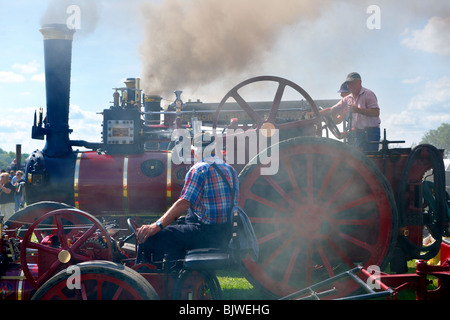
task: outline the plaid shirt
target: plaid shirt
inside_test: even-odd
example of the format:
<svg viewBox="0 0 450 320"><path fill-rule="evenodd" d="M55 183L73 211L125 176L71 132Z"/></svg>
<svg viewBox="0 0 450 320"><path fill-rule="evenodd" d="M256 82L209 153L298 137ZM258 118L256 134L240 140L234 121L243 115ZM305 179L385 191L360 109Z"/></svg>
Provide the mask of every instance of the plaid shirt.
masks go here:
<svg viewBox="0 0 450 320"><path fill-rule="evenodd" d="M184 186L180 198L189 201L194 212L199 218L202 224L223 224L227 222L227 215L231 208L231 204L232 198L231 191L226 183L211 165L212 162L216 162L217 166L226 176L232 189L233 183L232 177L234 176L236 188L235 193L235 204L237 205L238 201L239 187L239 182L237 173L231 166L225 163L220 158L207 157L201 162L196 163L189 171L186 176Z"/></svg>

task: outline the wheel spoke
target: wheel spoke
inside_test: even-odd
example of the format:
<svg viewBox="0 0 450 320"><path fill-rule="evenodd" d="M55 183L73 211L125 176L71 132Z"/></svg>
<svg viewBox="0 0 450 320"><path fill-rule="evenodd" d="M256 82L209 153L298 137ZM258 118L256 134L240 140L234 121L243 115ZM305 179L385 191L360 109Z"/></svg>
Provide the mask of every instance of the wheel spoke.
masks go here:
<svg viewBox="0 0 450 320"><path fill-rule="evenodd" d="M314 190L313 181L313 172L314 174L313 167L313 158L311 154L308 154L307 157L307 198L310 202L314 201L313 196L313 188Z"/></svg>
<svg viewBox="0 0 450 320"><path fill-rule="evenodd" d="M248 194L247 198L258 202L266 206L276 210L277 212L281 212L288 213L288 209L281 206L271 201L261 197L249 191Z"/></svg>
<svg viewBox="0 0 450 320"><path fill-rule="evenodd" d="M263 176L266 181L270 184L275 191L282 196L283 199L289 203L289 204L294 205L294 201L293 200L281 187L271 176L265 175L267 176Z"/></svg>
<svg viewBox="0 0 450 320"><path fill-rule="evenodd" d="M92 260L92 257L86 256L80 254L75 252L71 249L70 251L72 259L72 260L78 262L76 263L88 261Z"/></svg>
<svg viewBox="0 0 450 320"><path fill-rule="evenodd" d="M263 224L278 225L285 224L289 223L289 220L287 218L271 217L249 217L249 218L252 223L259 224Z"/></svg>
<svg viewBox="0 0 450 320"><path fill-rule="evenodd" d="M296 177L293 171L292 166L290 162L290 158L288 157L282 159L282 163L283 163L287 173L288 173L289 180L293 189L295 196L298 197L297 200L298 201L300 197L300 189L297 182Z"/></svg>
<svg viewBox="0 0 450 320"><path fill-rule="evenodd" d="M330 262L327 257L321 244L322 243L317 242L316 244L317 250L324 265L326 269L329 276L332 277L334 276L334 273L331 266Z"/></svg>
<svg viewBox="0 0 450 320"><path fill-rule="evenodd" d="M260 245L268 241L272 240L281 236L286 232L286 229L282 229L264 236L257 239L258 240L258 244Z"/></svg>
<svg viewBox="0 0 450 320"><path fill-rule="evenodd" d="M33 242L29 242L27 248L33 249L37 249L37 250L57 256L61 250L60 248L56 248Z"/></svg>
<svg viewBox="0 0 450 320"><path fill-rule="evenodd" d="M124 289L123 287L119 287L116 291L113 297L112 296L112 300L118 300L121 294Z"/></svg>
<svg viewBox="0 0 450 320"><path fill-rule="evenodd" d="M305 287L308 286L310 286L312 283L313 261L312 258L312 254L313 248L312 250L313 244L313 242L312 241L308 241L307 244L306 256L305 263Z"/></svg>
<svg viewBox="0 0 450 320"><path fill-rule="evenodd" d="M88 297L87 296L85 284L82 281L81 286L81 292L82 300L88 300Z"/></svg>
<svg viewBox="0 0 450 320"><path fill-rule="evenodd" d="M330 205L335 201L341 197L344 193L354 182L356 178L356 173L354 173L336 192L333 196L332 195L328 201L328 205Z"/></svg>
<svg viewBox="0 0 450 320"><path fill-rule="evenodd" d="M328 238L327 243L339 257L348 267L354 267L354 263L353 262L339 247L333 240L329 239Z"/></svg>
<svg viewBox="0 0 450 320"><path fill-rule="evenodd" d="M240 106L243 110L245 110L252 120L254 120L256 125L259 127L262 125L263 121L263 120L248 104L236 90L232 96Z"/></svg>
<svg viewBox="0 0 450 320"><path fill-rule="evenodd" d="M286 84L280 82L275 96L272 105L267 121L271 123L274 123L276 118L283 95L286 87Z"/></svg>
<svg viewBox="0 0 450 320"><path fill-rule="evenodd" d="M324 179L318 194L317 199L321 199L322 196L327 189L330 183L332 177L338 166L341 162L341 160L334 156L333 161Z"/></svg>
<svg viewBox="0 0 450 320"><path fill-rule="evenodd" d="M342 212L370 202L375 201L374 195L372 194L370 194L366 196L361 198L354 201L349 202L343 205L337 207L332 210L333 215L334 214L340 212Z"/></svg>
<svg viewBox="0 0 450 320"><path fill-rule="evenodd" d="M69 300L67 296L60 291L58 291L57 293L56 291L56 296L60 298L62 300Z"/></svg>
<svg viewBox="0 0 450 320"><path fill-rule="evenodd" d="M50 278L53 274L62 264L57 258L48 269L40 276L39 277L36 282L37 282L38 286L41 286L44 282Z"/></svg>
<svg viewBox="0 0 450 320"><path fill-rule="evenodd" d="M370 218L368 219L350 219L334 220L334 223L337 225L342 225L361 226L373 226L377 221L376 219Z"/></svg>
<svg viewBox="0 0 450 320"><path fill-rule="evenodd" d="M83 234L80 238L75 241L75 242L71 247L72 251L76 251L79 247L87 241L92 234L96 231L98 227L94 224L91 228L84 233Z"/></svg>
<svg viewBox="0 0 450 320"><path fill-rule="evenodd" d="M55 214L54 219L57 229L57 233L61 248L66 249L67 249L68 245L67 239L65 234L64 231L64 226L62 222L61 217L60 215L56 215Z"/></svg>
<svg viewBox="0 0 450 320"><path fill-rule="evenodd" d="M300 244L297 244L292 254L286 269L284 274L283 279L281 282L287 285L288 285L290 279L297 259L300 252Z"/></svg>
<svg viewBox="0 0 450 320"><path fill-rule="evenodd" d="M97 299L95 300L102 300L102 292L104 280L98 280L97 283Z"/></svg>
<svg viewBox="0 0 450 320"><path fill-rule="evenodd" d="M349 242L356 245L357 246L367 250L367 251L372 252L372 251L374 247L371 245L358 239L347 234L345 234L339 231L338 236L341 238L348 241Z"/></svg>
<svg viewBox="0 0 450 320"><path fill-rule="evenodd" d="M333 240L329 239L328 238L327 243L331 249L332 248L334 251L347 266L352 267L354 266L354 264L352 260L345 254Z"/></svg>
<svg viewBox="0 0 450 320"><path fill-rule="evenodd" d="M274 261L276 257L277 257L284 251L288 248L290 244L294 241L296 237L295 236L291 236L286 240L266 259L262 262L262 265L265 266L269 265L272 261Z"/></svg>

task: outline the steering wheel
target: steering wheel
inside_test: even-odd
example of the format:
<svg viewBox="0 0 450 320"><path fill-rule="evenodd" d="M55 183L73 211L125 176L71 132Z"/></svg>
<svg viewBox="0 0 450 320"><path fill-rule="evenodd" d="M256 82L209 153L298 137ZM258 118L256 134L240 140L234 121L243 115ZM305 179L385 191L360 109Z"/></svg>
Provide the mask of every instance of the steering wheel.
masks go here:
<svg viewBox="0 0 450 320"><path fill-rule="evenodd" d="M332 117L333 116L325 115L321 115L323 121L326 125L328 128L337 139L343 139L344 137L343 133L341 133L335 122Z"/></svg>
<svg viewBox="0 0 450 320"><path fill-rule="evenodd" d="M128 218L127 221L127 223L130 229L133 233L133 235L136 235L136 232L139 227L138 226L134 220L130 218Z"/></svg>
<svg viewBox="0 0 450 320"><path fill-rule="evenodd" d="M296 84L286 79L272 76L260 76L243 81L228 92L221 101L216 112L213 123L213 131L217 128L220 113L226 102L232 97L247 114L253 122L253 126L258 129L290 129L309 126L315 126L316 134L320 136L321 134L321 120L318 109L314 101L305 90ZM278 85L269 113L265 116L256 112L242 96L237 92L244 87L259 82L273 82ZM297 120L281 123L276 123L278 111L279 111L283 96L287 88L291 88L298 92L304 98L311 108L311 113L312 117L308 119Z"/></svg>

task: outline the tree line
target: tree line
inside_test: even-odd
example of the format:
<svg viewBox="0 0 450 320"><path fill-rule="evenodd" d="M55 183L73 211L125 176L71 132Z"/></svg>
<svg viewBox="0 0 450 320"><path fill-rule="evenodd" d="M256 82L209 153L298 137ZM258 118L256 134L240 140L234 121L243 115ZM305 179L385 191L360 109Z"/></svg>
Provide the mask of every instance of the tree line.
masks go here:
<svg viewBox="0 0 450 320"><path fill-rule="evenodd" d="M0 148L0 169L4 169L7 170L11 169L11 165L13 164L15 159L16 159L16 153L11 151L10 152L4 151L4 150ZM22 153L21 158L21 166L22 168L24 164L29 155L29 154ZM14 166L12 169L15 169Z"/></svg>

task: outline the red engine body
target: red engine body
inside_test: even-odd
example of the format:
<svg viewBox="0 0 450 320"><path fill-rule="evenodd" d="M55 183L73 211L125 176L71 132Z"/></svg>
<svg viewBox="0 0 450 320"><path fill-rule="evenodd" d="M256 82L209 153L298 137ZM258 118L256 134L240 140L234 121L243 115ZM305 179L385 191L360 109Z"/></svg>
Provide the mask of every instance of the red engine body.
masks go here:
<svg viewBox="0 0 450 320"><path fill-rule="evenodd" d="M171 159L171 152L159 151L127 156L115 155L105 155L94 152L79 153L76 162L76 167L74 177L74 205L79 209L96 214L112 216L120 215L161 214L177 199L181 191L188 165L175 165Z"/></svg>

